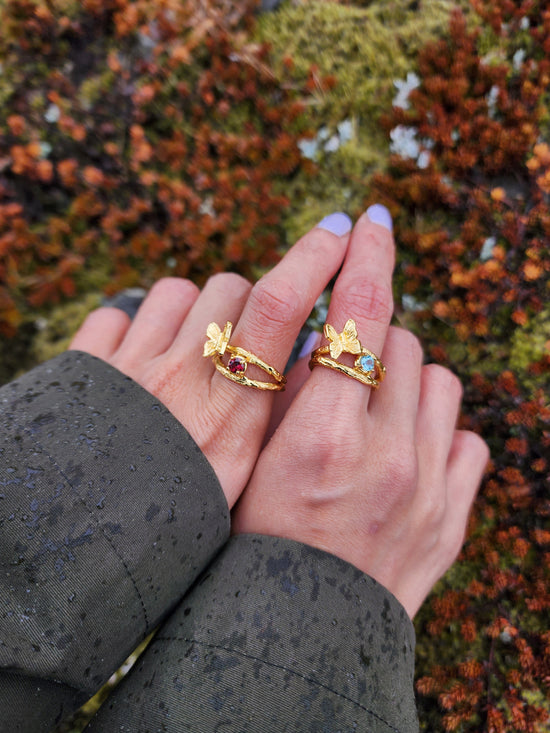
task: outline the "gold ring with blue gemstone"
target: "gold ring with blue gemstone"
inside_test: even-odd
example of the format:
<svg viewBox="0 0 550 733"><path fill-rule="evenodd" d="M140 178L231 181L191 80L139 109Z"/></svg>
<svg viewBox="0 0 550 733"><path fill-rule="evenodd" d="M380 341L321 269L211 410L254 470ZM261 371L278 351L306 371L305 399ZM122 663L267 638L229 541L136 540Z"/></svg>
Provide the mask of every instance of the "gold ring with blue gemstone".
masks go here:
<svg viewBox="0 0 550 733"><path fill-rule="evenodd" d="M227 321L223 330L214 322L209 324L207 330L208 339L204 346L203 357L211 356L217 370L225 377L237 383L260 390L281 391L285 390L286 377L269 365L250 352L240 347L236 347L229 344L233 324ZM264 371L273 378L274 382L261 381L249 378L245 375L248 365L253 365ZM230 355L226 364L222 358L226 354Z"/></svg>
<svg viewBox="0 0 550 733"><path fill-rule="evenodd" d="M358 338L356 325L353 319L348 319L342 332L338 333L330 324L326 323L324 327L324 334L330 343L319 347L312 353L309 364L310 370L315 366L323 366L339 372L373 388L377 389L385 377L386 369L380 360L374 353L362 346ZM355 356L354 365L350 366L337 360L344 352Z"/></svg>

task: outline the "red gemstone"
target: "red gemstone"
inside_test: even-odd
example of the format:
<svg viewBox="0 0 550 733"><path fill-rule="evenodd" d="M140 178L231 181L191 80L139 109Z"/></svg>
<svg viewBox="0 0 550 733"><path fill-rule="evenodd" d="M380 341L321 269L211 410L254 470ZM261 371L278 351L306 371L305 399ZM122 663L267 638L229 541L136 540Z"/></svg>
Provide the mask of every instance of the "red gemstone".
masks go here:
<svg viewBox="0 0 550 733"><path fill-rule="evenodd" d="M236 374L244 373L246 369L246 361L242 357L238 356L234 356L229 359L227 366L231 373Z"/></svg>

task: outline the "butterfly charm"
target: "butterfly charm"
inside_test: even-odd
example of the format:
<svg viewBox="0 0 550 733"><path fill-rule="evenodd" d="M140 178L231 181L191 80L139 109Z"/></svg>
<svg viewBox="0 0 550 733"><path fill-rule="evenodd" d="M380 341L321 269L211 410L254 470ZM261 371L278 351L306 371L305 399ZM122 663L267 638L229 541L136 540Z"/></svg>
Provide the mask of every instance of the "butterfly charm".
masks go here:
<svg viewBox="0 0 550 733"><path fill-rule="evenodd" d="M357 331L355 322L350 318L346 323L340 335L330 324L326 323L324 327L324 333L326 337L330 342L330 355L334 360L342 353L360 354L361 350L361 345L357 337Z"/></svg>
<svg viewBox="0 0 550 733"><path fill-rule="evenodd" d="M223 355L227 347L230 337L232 329L232 323L227 321L222 332L219 326L214 321L208 325L206 333L208 337L208 341L204 344L203 356L206 357L218 354Z"/></svg>

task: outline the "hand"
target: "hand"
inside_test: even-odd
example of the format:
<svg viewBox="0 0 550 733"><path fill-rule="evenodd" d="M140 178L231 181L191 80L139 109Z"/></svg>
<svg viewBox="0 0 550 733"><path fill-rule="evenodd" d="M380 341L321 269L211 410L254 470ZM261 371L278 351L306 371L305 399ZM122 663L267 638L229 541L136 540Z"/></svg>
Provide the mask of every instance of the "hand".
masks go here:
<svg viewBox="0 0 550 733"><path fill-rule="evenodd" d="M327 218L302 238L286 255L279 264L253 287L237 274L223 274L212 276L201 293L190 281L174 278L163 279L154 285L132 322L124 312L114 308L101 308L90 314L72 341L70 348L85 351L101 358L132 378L161 401L187 429L214 468L231 508L249 479L260 449L271 410L273 394L236 384L217 372L210 358L202 358L208 323L215 321L222 327L228 320L235 324L230 343L247 349L279 371L283 371L298 333L320 294L342 264L352 224L345 215L337 214ZM251 367L251 377L266 381L266 374L255 367Z"/></svg>
<svg viewBox="0 0 550 733"><path fill-rule="evenodd" d="M266 447L261 452L255 470L233 514L233 531L268 534L294 539L333 553L371 575L392 592L412 618L435 582L452 564L462 545L470 506L475 496L488 456L488 448L477 434L455 429L462 393L460 382L449 370L436 365L422 366L422 351L418 341L410 332L389 326L393 308L391 290L394 248L389 222L385 227L362 215L354 229L342 270L335 285L327 321L340 332L348 318L355 319L361 344L380 356L388 374L377 392L355 380L318 365L307 376L304 361L296 365L294 378L289 374L289 387L296 395ZM379 221L381 206L368 211Z"/></svg>

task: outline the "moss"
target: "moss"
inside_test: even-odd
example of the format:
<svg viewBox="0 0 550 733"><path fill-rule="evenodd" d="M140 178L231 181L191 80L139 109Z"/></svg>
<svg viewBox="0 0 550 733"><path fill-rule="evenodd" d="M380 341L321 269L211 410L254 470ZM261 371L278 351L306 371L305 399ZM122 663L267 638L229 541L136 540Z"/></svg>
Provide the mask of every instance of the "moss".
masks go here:
<svg viewBox="0 0 550 733"><path fill-rule="evenodd" d="M103 291L112 279L112 263L109 257L109 247L104 236L98 241L96 251L86 259L86 263L82 269L75 273L75 282L78 293L82 294Z"/></svg>
<svg viewBox="0 0 550 733"><path fill-rule="evenodd" d="M548 711L548 715L550 719L550 700L547 695L546 696L542 690L524 690L522 692L522 696L528 706L536 706ZM543 733L548 730L544 722L537 728L537 733Z"/></svg>
<svg viewBox="0 0 550 733"><path fill-rule="evenodd" d="M439 342L444 343L449 363L458 367L462 378L466 380L476 372L490 379L504 370L510 370L517 375L521 383L532 395L539 389L548 389L548 375L544 373L537 375L531 375L529 369L532 364L541 361L550 349L550 307L531 318L525 326L518 327L507 337L504 333L497 334L493 330L489 341L476 343L457 340L453 330L449 328L446 337L440 334ZM412 320L407 325L418 332L418 326Z"/></svg>
<svg viewBox="0 0 550 733"><path fill-rule="evenodd" d="M529 375L528 370L529 366L543 359L550 351L550 308L546 308L530 320L526 326L516 329L511 338L509 356L509 368L522 375L522 383L533 391L540 388L548 390L549 378L547 374L536 377Z"/></svg>
<svg viewBox="0 0 550 733"><path fill-rule="evenodd" d="M68 348L72 337L90 311L101 305L101 295L97 293L90 293L81 298L58 306L49 311L47 319L37 319L37 332L30 349L34 363L40 363L54 357Z"/></svg>
<svg viewBox="0 0 550 733"><path fill-rule="evenodd" d="M308 108L312 129L327 127L332 134L343 120L351 121L353 128L353 137L334 152L326 152L321 145L315 159L318 169L313 177L303 173L285 184L285 193L295 204L290 207L285 222L289 242L294 241L330 211L343 210L356 217L366 204L368 182L371 174L382 167L389 152L387 136L379 122L381 114L388 110L396 93L394 82L404 78L414 69L417 52L426 42L447 32L449 12L458 5L454 0L438 0L421 4L418 10L407 0L395 0L386 2L371 2L367 8L329 2L285 3L275 12L261 16L257 32L257 39L271 43L271 63L282 78L288 78L287 61L292 60L291 76L296 85L304 85L313 66L320 83ZM323 87L322 78L335 77L337 84L330 91ZM468 9L467 0L458 3Z"/></svg>
<svg viewBox="0 0 550 733"><path fill-rule="evenodd" d="M112 89L115 79L115 75L110 69L100 74L84 80L80 87L79 94L80 101L84 109L89 109L101 99L108 90Z"/></svg>
<svg viewBox="0 0 550 733"><path fill-rule="evenodd" d="M364 181L385 162L385 152L382 145L372 147L371 142L355 118L354 130L352 138L340 146L336 151L329 153L321 149L315 175L300 175L291 184L290 198L297 203L285 225L290 243L294 241L326 215L334 211L341 210L356 215L360 213L364 206L366 190Z"/></svg>
<svg viewBox="0 0 550 733"><path fill-rule="evenodd" d="M307 79L311 66L317 67L319 76L335 75L338 80L336 88L329 92L319 90L313 110L325 123L327 119L339 120L355 112L376 130L376 122L371 119L371 111L384 109L394 93L393 80L404 77L411 70L418 51L428 39L437 37L447 31L449 11L457 4L452 0L438 0L422 4L420 10L411 10L406 0L395 0L391 2L375 2L366 8L345 6L332 2L312 2L294 5L284 4L279 11L262 16L258 30L258 37L272 44L272 58L282 77L285 59L291 58L294 65L292 75L302 82Z"/></svg>
<svg viewBox="0 0 550 733"><path fill-rule="evenodd" d="M549 350L550 346L550 308L547 308L532 318L531 318L527 325L521 328L516 329L511 339L510 366L514 371L524 371L534 362L540 361Z"/></svg>

